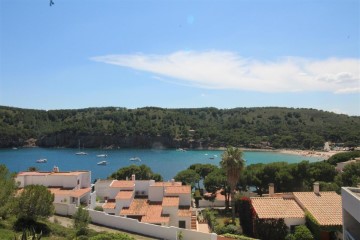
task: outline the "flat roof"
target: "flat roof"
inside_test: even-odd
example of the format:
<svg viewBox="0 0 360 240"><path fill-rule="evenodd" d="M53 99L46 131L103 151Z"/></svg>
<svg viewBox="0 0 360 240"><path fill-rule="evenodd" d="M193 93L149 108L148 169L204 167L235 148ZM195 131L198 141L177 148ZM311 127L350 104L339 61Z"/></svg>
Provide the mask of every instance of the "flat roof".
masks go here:
<svg viewBox="0 0 360 240"><path fill-rule="evenodd" d="M50 175L57 176L76 176L81 174L91 172L89 171L80 171L62 172L39 172L23 171L18 173L17 176L46 176Z"/></svg>

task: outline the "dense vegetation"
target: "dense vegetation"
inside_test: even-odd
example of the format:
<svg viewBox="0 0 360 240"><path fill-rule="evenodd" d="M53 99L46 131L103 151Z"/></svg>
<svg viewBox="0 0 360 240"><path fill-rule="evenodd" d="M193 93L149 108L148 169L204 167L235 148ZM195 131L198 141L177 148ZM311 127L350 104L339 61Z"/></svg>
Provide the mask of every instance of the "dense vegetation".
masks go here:
<svg viewBox="0 0 360 240"><path fill-rule="evenodd" d="M278 108L274 107L260 108L246 108L224 109L209 108L187 109L166 109L151 107L135 109L130 109L110 107L104 108L93 108L73 110L54 110L48 111L23 109L8 107L0 107L0 147L9 147L26 145L27 140L33 138L37 146L46 147L78 147L79 139L84 147L142 147L146 148L157 147L187 147L192 148L229 146L291 148L322 148L325 141L340 142L348 146L360 145L360 117L354 117L311 109Z"/></svg>

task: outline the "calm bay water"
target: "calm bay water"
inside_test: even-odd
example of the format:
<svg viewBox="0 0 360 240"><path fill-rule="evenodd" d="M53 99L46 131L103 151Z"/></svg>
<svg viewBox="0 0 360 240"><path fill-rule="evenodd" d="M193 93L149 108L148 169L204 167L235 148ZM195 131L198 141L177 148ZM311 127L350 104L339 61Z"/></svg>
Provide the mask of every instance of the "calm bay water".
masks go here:
<svg viewBox="0 0 360 240"><path fill-rule="evenodd" d="M54 166L58 166L61 171L90 170L92 174L92 180L100 178L105 178L118 169L133 164L139 165L144 164L150 167L153 171L162 175L165 180L169 180L175 176L179 171L187 169L191 165L197 163L210 163L218 166L221 159L222 151L194 150L184 152L173 150L130 149L110 150L90 149L86 149L87 155L74 155L79 150L75 149L35 148L22 148L17 150L7 149L0 150L0 164L5 164L11 172L18 172L26 170L31 166L35 166L42 171L50 171ZM303 160L316 161L319 159L309 157L271 152L245 151L244 156L247 165L257 163L267 163L281 161L292 163L299 162ZM106 160L109 164L105 166L96 165L98 161ZM36 163L36 159L46 158L48 163ZM139 157L143 161L139 162L130 161L131 157ZM107 154L108 158L100 158L95 155L100 154Z"/></svg>

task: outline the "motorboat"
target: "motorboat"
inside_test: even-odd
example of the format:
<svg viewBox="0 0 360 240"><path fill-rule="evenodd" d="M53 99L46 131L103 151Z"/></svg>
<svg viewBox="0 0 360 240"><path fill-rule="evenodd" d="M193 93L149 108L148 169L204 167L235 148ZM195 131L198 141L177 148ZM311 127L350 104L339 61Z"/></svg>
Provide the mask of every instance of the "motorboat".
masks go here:
<svg viewBox="0 0 360 240"><path fill-rule="evenodd" d="M36 163L46 163L47 161L47 159L40 159L36 160Z"/></svg>
<svg viewBox="0 0 360 240"><path fill-rule="evenodd" d="M132 161L140 161L142 160L138 157L133 157L128 160Z"/></svg>
<svg viewBox="0 0 360 240"><path fill-rule="evenodd" d="M96 164L98 165L107 165L107 161L101 161Z"/></svg>
<svg viewBox="0 0 360 240"><path fill-rule="evenodd" d="M102 158L106 158L107 156L107 154L100 154L95 156L98 156L96 157Z"/></svg>

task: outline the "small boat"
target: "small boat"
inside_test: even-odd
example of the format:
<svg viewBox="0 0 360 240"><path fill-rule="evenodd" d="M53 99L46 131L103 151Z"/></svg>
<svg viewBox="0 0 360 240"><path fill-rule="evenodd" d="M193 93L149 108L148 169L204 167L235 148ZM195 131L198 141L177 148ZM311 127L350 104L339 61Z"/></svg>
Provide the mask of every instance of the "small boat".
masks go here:
<svg viewBox="0 0 360 240"><path fill-rule="evenodd" d="M16 150L19 148L14 147L11 149Z"/></svg>
<svg viewBox="0 0 360 240"><path fill-rule="evenodd" d="M100 154L95 156L98 156L96 157L102 158L106 158L107 156L107 154Z"/></svg>
<svg viewBox="0 0 360 240"><path fill-rule="evenodd" d="M107 165L107 161L101 161L96 164L98 165Z"/></svg>
<svg viewBox="0 0 360 240"><path fill-rule="evenodd" d="M85 152L78 152L76 153L74 154L76 155L89 155Z"/></svg>
<svg viewBox="0 0 360 240"><path fill-rule="evenodd" d="M46 163L47 161L47 159L40 159L36 160L36 163Z"/></svg>
<svg viewBox="0 0 360 240"><path fill-rule="evenodd" d="M140 161L142 160L138 157L133 157L128 160L132 161Z"/></svg>
<svg viewBox="0 0 360 240"><path fill-rule="evenodd" d="M209 159L214 159L214 157L209 157Z"/></svg>
<svg viewBox="0 0 360 240"><path fill-rule="evenodd" d="M186 152L186 150L182 148L178 148L179 149L175 149L177 150L175 151Z"/></svg>
<svg viewBox="0 0 360 240"><path fill-rule="evenodd" d="M80 146L80 139L78 145L79 145L78 148L79 148L79 152L76 152L75 155L89 155L85 152L80 151L81 147ZM84 147L83 146L83 148L84 148Z"/></svg>

